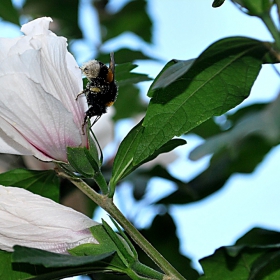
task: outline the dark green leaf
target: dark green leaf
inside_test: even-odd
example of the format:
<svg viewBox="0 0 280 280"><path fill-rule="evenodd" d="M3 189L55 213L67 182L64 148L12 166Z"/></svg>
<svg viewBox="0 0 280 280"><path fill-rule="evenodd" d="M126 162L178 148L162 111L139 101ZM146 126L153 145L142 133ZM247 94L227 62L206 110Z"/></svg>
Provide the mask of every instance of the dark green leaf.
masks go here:
<svg viewBox="0 0 280 280"><path fill-rule="evenodd" d="M115 252L104 253L100 255L90 256L76 256L61 254L54 253L37 249L18 246L14 246L14 252L12 256L12 261L18 263L27 263L35 265L42 265L47 268L73 267L77 267L85 265L91 265L95 262L101 261L110 256Z"/></svg>
<svg viewBox="0 0 280 280"><path fill-rule="evenodd" d="M101 24L105 27L105 31L103 34L104 41L111 39L125 32L131 32L137 35L147 42L151 42L151 35L152 23L146 11L146 1L142 0L134 0L136 1L131 1L126 4L121 10L114 14L104 13L99 13Z"/></svg>
<svg viewBox="0 0 280 280"><path fill-rule="evenodd" d="M143 123L144 129L132 163L136 164L142 161L150 155L157 149L173 137L178 136L189 131L193 128L215 115L220 115L242 102L249 94L252 86L261 68L262 58L268 51L266 45L259 41L246 38L237 37L224 39L217 42L210 46L207 50L203 52L187 72L174 82L165 88L161 88L154 91Z"/></svg>
<svg viewBox="0 0 280 280"><path fill-rule="evenodd" d="M131 62L137 60L149 60L154 59L154 58L144 54L142 51L133 50L125 48L123 48L114 52L115 60L115 61L117 64L121 64ZM109 53L101 53L95 58L98 60L103 62L109 63Z"/></svg>
<svg viewBox="0 0 280 280"><path fill-rule="evenodd" d="M0 279L17 280L30 279L34 279L32 276L36 275L36 267L30 265L18 264L12 264L12 253L3 251L0 250Z"/></svg>
<svg viewBox="0 0 280 280"><path fill-rule="evenodd" d="M234 246L226 247L227 252L230 256L234 257L238 255L243 249L247 247L254 248L268 248L266 249L275 248L279 248L280 244L280 232L268 230L260 228L254 228L248 232L243 236L237 240Z"/></svg>
<svg viewBox="0 0 280 280"><path fill-rule="evenodd" d="M54 21L55 25L54 24L56 34L65 36L69 39L70 38L82 38L82 33L78 25L78 10L79 0L73 0L70 1L66 0L39 0L41 1L33 0L26 0L23 9L23 14L31 16L34 18L40 17L43 15L52 17Z"/></svg>
<svg viewBox="0 0 280 280"><path fill-rule="evenodd" d="M205 274L201 279L237 279L260 280L275 280L280 278L280 252L279 248L280 244L280 234L279 232L267 230L259 228L254 228L238 240L235 245L218 249L214 254L201 260L201 261Z"/></svg>
<svg viewBox="0 0 280 280"><path fill-rule="evenodd" d="M116 113L113 117L114 121L135 116L136 114L143 113L146 109L147 105L143 103L143 102L140 98L140 92L138 88L131 84L127 84L125 85L119 86L118 93L118 98L117 100L114 104L115 110L116 108Z"/></svg>
<svg viewBox="0 0 280 280"><path fill-rule="evenodd" d="M115 69L116 75L117 84L120 86L126 85L129 84L138 83L144 81L148 81L152 80L145 74L136 73L132 72L131 71L137 67L137 65L130 63L126 63L124 64L116 65Z"/></svg>
<svg viewBox="0 0 280 280"><path fill-rule="evenodd" d="M104 271L114 271L114 269L120 272L121 268L114 266L118 263L115 261L113 267L109 264L114 260L115 256L113 252L92 256L76 256L56 254L41 250L19 246L15 246L15 251L13 254L9 253L9 259L6 255L6 263L5 268L1 271L1 275L8 276L0 279L22 280L33 279L40 280L61 279L66 277ZM0 252L0 258L2 262L2 253ZM12 263L11 263L11 254L12 256Z"/></svg>
<svg viewBox="0 0 280 280"><path fill-rule="evenodd" d="M179 249L179 240L176 235L176 227L170 215L166 214L161 216L156 216L150 228L146 230L142 230L141 232L166 259L185 277L189 280L194 280L198 279L198 272L191 267L191 263L190 259L180 254ZM151 267L157 269L155 265L148 257L148 256L141 251L139 251L139 260ZM167 244L167 239L168 241L168 247Z"/></svg>
<svg viewBox="0 0 280 280"><path fill-rule="evenodd" d="M163 72L151 87L152 89L153 90L166 87L177 80L178 79L189 70L192 65L194 64L195 60L196 59L189 59L191 60L181 61L175 60L171 61L171 66ZM151 95L148 96L152 97ZM151 92L148 93L151 94Z"/></svg>
<svg viewBox="0 0 280 280"><path fill-rule="evenodd" d="M16 24L19 25L19 16L18 12L14 7L11 0L1 0L0 3L0 16L3 20L11 22Z"/></svg>
<svg viewBox="0 0 280 280"><path fill-rule="evenodd" d="M251 268L250 275L248 280L255 280L266 279L275 280L280 278L280 264L279 266L280 260L280 250L271 250L264 254L254 262Z"/></svg>
<svg viewBox="0 0 280 280"><path fill-rule="evenodd" d="M79 173L84 176L88 178L90 178L94 177L94 174L99 171L99 162L95 162L93 157L91 157L87 149L85 148L77 148L67 147L67 154L68 160L71 166Z"/></svg>
<svg viewBox="0 0 280 280"><path fill-rule="evenodd" d="M53 170L43 171L37 171L22 169L16 169L0 174L0 184L6 186L11 186L23 188L28 190L34 193L51 199L58 202L59 198L59 180L56 174Z"/></svg>
<svg viewBox="0 0 280 280"><path fill-rule="evenodd" d="M248 252L242 254L242 256L234 258L229 256L226 252L225 248L221 248L216 250L214 254L208 257L202 259L200 262L204 271L204 275L198 279L205 280L210 280L225 279L229 280L244 279L248 279L250 274L250 269L253 264L261 255L262 251L255 249L248 250ZM261 279L264 280L273 280L268 278L269 279Z"/></svg>
<svg viewBox="0 0 280 280"><path fill-rule="evenodd" d="M212 4L212 7L215 8L219 7L226 1L224 0L214 0Z"/></svg>

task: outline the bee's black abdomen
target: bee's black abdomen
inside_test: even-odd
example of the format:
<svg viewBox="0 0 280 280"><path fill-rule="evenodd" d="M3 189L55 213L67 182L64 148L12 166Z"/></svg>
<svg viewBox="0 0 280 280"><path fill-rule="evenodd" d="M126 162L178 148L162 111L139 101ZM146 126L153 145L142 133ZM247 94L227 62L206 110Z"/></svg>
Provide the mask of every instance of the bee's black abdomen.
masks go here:
<svg viewBox="0 0 280 280"><path fill-rule="evenodd" d="M95 60L88 62L85 66L81 68L86 75L89 81L86 87L81 94L85 94L87 101L89 107L85 114L84 122L83 127L87 120L95 116L97 117L94 123L99 119L102 114L106 113L106 109L114 103L116 99L117 95L117 86L114 79L114 58L112 53L111 58L110 66L109 68L101 62Z"/></svg>

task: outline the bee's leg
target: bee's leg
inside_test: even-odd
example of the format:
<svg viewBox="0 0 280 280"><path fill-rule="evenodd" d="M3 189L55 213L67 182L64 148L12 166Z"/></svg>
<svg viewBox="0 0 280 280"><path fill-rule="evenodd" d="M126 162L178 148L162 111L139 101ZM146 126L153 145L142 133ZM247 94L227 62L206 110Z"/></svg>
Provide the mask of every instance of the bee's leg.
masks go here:
<svg viewBox="0 0 280 280"><path fill-rule="evenodd" d="M91 128L101 117L101 115L98 116L97 115L94 121L91 125Z"/></svg>
<svg viewBox="0 0 280 280"><path fill-rule="evenodd" d="M84 128L87 123L88 116L86 115L84 119L84 121L82 125L82 134L85 135L85 133Z"/></svg>
<svg viewBox="0 0 280 280"><path fill-rule="evenodd" d="M77 100L80 95L85 94L84 91L85 90L81 91L76 97L75 100Z"/></svg>

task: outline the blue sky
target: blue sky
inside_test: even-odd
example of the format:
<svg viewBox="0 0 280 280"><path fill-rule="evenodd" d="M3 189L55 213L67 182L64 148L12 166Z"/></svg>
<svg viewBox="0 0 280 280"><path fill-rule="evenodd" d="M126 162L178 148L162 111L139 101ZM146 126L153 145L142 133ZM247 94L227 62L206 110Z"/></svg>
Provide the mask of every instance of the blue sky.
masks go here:
<svg viewBox="0 0 280 280"><path fill-rule="evenodd" d="M279 199L280 195L278 166L280 159L280 148L276 146L266 157L253 174L246 175L238 174L231 177L222 190L199 202L184 206L172 206L172 212L178 226L178 234L183 240L181 248L182 252L194 258L196 267L198 259L212 253L218 247L231 244L241 235L254 226L260 226L271 229L280 229L280 206ZM230 36L246 36L262 40L272 40L265 27L260 20L246 15L241 12L228 0L221 8L215 9L211 7L212 1L172 0L154 0L148 2L148 10L155 23L153 40L154 44L151 48L128 35L121 36L120 40L109 43L106 48L111 49L126 45L146 50L150 53L162 59L162 61L153 63L141 62L137 71L147 73L154 78L166 62L173 58L185 60L196 57L207 47L218 39ZM187 136L188 145L177 150L181 157L170 166L170 170L182 180L187 180L193 177L207 165L207 158L197 162L186 161L188 154L202 140L192 136ZM90 0L83 0L80 11L83 19L81 26L87 35L87 41L75 43L77 61L81 63L91 57L90 43L98 41L98 30L94 27L95 17L94 11L89 6ZM278 77L273 69L268 65L263 67L260 76L254 86L250 96L241 106L252 103L272 100L278 93ZM19 36L19 30L12 25L0 22L0 37ZM147 224L150 216L155 215L152 208L139 213L146 216L145 221L138 223ZM162 183L154 180L150 187L150 199L157 191L157 184ZM111 3L111 9L117 9L125 1L116 0ZM119 191L119 196L127 194L129 187L125 186ZM144 96L148 84L144 83L142 87ZM171 190L172 186L166 185L166 192ZM129 211L130 204L125 207Z"/></svg>

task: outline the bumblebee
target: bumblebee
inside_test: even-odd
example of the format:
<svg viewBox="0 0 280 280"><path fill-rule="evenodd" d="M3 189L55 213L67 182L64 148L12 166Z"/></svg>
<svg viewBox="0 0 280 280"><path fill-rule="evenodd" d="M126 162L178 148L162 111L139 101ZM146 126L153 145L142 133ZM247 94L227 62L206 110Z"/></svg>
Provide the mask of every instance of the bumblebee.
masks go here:
<svg viewBox="0 0 280 280"><path fill-rule="evenodd" d="M109 67L97 60L92 60L86 63L80 68L89 81L87 84L85 89L76 96L76 101L80 95L84 94L86 97L89 109L85 113L84 124L83 122L82 128L84 131L84 127L88 120L95 116L96 117L92 125L94 125L107 110L107 108L113 105L116 100L118 91L117 86L115 82L114 75L115 66L114 57L114 53L110 53L110 63Z"/></svg>

